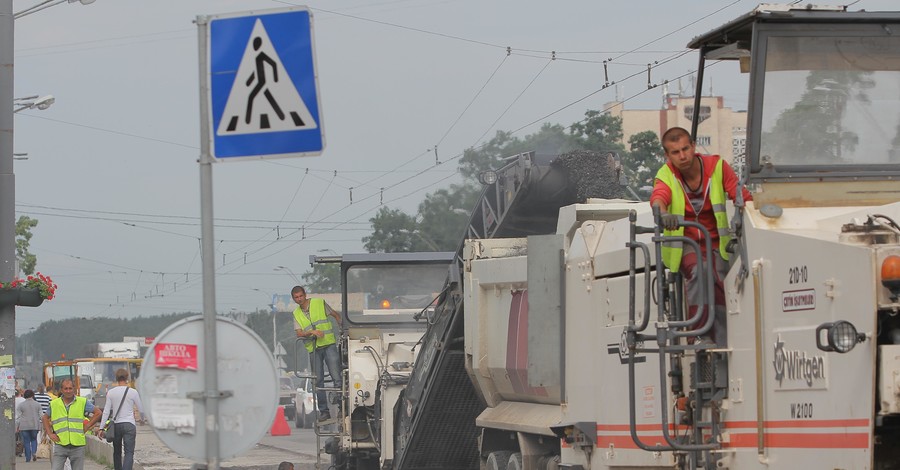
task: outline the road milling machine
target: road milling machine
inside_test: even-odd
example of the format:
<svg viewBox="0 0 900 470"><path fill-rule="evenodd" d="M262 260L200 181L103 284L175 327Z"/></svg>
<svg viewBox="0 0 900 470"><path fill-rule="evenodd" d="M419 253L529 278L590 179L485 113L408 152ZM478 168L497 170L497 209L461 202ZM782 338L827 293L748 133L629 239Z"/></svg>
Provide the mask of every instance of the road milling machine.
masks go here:
<svg viewBox="0 0 900 470"><path fill-rule="evenodd" d="M620 195L578 193L580 172L544 171L533 154L514 157L514 165L492 175L437 301L427 315L427 330L417 345L411 373L393 408L393 455L382 452L377 461L345 460L351 468L538 470L573 469L900 469L900 111L900 12L857 12L807 5L765 5L691 41L700 54L695 102L690 123L692 136L710 136L716 124L701 118L702 71L713 62L749 74L746 166L742 178L753 198L729 203L732 266L724 282L727 335L716 343L694 340L710 330L714 316L686 318L679 277L659 262L662 245L691 241L664 236L648 203L622 200ZM595 154L589 167L607 172L594 178L599 188L616 186L614 159ZM702 269L707 301L701 308L712 308L712 269Z"/></svg>

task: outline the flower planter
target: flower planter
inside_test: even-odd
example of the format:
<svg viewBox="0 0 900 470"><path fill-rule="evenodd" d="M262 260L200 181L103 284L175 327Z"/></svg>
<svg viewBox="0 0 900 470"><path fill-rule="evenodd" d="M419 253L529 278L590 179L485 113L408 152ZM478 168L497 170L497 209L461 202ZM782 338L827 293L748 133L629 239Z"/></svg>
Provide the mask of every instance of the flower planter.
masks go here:
<svg viewBox="0 0 900 470"><path fill-rule="evenodd" d="M4 288L0 290L0 306L4 306L15 305L18 301L18 297L19 293L17 288Z"/></svg>
<svg viewBox="0 0 900 470"><path fill-rule="evenodd" d="M35 307L39 306L43 303L44 299L40 292L40 290L36 288L20 288L18 292L18 299L15 305L29 307Z"/></svg>

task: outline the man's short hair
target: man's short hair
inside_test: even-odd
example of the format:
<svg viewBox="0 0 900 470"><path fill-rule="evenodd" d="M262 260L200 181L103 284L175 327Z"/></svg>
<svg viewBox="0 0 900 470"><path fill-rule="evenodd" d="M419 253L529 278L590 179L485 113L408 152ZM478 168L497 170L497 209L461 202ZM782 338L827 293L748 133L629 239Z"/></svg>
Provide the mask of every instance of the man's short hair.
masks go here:
<svg viewBox="0 0 900 470"><path fill-rule="evenodd" d="M26 389L23 395L23 397L27 399L29 398L33 398L35 394L34 393L31 389Z"/></svg>
<svg viewBox="0 0 900 470"><path fill-rule="evenodd" d="M125 368L121 368L117 370L116 371L115 376L117 381L127 381L129 376L128 372Z"/></svg>
<svg viewBox="0 0 900 470"><path fill-rule="evenodd" d="M687 130L681 127L672 127L666 131L663 135L661 140L664 145L667 142L676 142L683 137L688 137L688 138L692 144L694 142L693 138Z"/></svg>
<svg viewBox="0 0 900 470"><path fill-rule="evenodd" d="M279 470L292 470L295 468L294 467L293 463L285 461L284 461L279 464L278 469Z"/></svg>
<svg viewBox="0 0 900 470"><path fill-rule="evenodd" d="M296 286L292 288L291 293L292 297L295 293L301 292L304 294L306 294L305 288L301 286Z"/></svg>

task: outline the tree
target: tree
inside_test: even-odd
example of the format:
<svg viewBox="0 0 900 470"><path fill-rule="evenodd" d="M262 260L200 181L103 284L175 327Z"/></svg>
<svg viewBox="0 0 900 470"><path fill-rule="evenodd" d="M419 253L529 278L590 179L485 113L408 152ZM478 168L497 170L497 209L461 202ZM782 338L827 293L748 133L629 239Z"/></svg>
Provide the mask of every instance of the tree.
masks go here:
<svg viewBox="0 0 900 470"><path fill-rule="evenodd" d="M498 131L492 139L479 148L469 148L465 150L458 165L459 172L466 180L472 182L476 181L479 174L486 170L498 169L501 166L502 158L509 156L510 148L516 144L518 139L513 138L510 132Z"/></svg>
<svg viewBox="0 0 900 470"><path fill-rule="evenodd" d="M314 264L312 268L301 276L304 282L304 286L307 292L319 294L322 293L329 293L340 292L341 288L340 269L340 264L336 263L329 263L327 264Z"/></svg>
<svg viewBox="0 0 900 470"><path fill-rule="evenodd" d="M621 143L623 137L622 124L622 119L600 111L588 110L585 114L585 119L571 125L571 135L578 138L584 150L607 151L613 151L624 153L625 149Z"/></svg>
<svg viewBox="0 0 900 470"><path fill-rule="evenodd" d="M38 220L25 216L20 216L16 223L15 231L16 235L16 256L19 264L19 268L24 274L29 275L34 274L37 260L36 256L29 252L30 245L30 241L32 237L32 229L38 225Z"/></svg>
<svg viewBox="0 0 900 470"><path fill-rule="evenodd" d="M622 162L629 185L636 194L648 200L652 189L656 172L665 161L661 154L661 144L655 132L651 131L644 131L631 136L628 142L630 150L627 156Z"/></svg>
<svg viewBox="0 0 900 470"><path fill-rule="evenodd" d="M869 71L810 71L806 79L806 89L792 107L783 109L769 130L764 132L760 154L776 165L807 164L840 164L849 163L844 153L854 154L859 141L859 135L851 129L845 129L843 124L850 106L871 102L865 90L873 88L876 84Z"/></svg>
<svg viewBox="0 0 900 470"><path fill-rule="evenodd" d="M483 188L477 181L478 175L486 170L496 170L503 166L507 157L531 151L541 155L556 155L576 150L592 150L624 152L622 145L616 142L622 137L621 118L614 117L595 111L587 111L585 120L571 126L571 131L567 133L566 127L556 124L544 123L538 132L519 138L506 131L497 131L494 137L480 147L466 149L458 164L459 173L464 177L464 182L430 193L420 205L416 217L410 216L401 211L383 208L370 220L373 224L373 234L362 239L366 249L371 252L452 251L456 249L465 233L470 212L474 207Z"/></svg>
<svg viewBox="0 0 900 470"><path fill-rule="evenodd" d="M456 250L466 230L469 219L469 215L481 192L481 187L468 182L464 184L455 184L445 189L438 190L428 195L418 208L419 223L417 224L416 235L427 247L427 251L452 251Z"/></svg>
<svg viewBox="0 0 900 470"><path fill-rule="evenodd" d="M400 252L421 251L422 244L416 235L416 223L414 218L398 209L393 210L383 206L370 221L373 227L373 233L363 238L364 248L371 253L386 252Z"/></svg>

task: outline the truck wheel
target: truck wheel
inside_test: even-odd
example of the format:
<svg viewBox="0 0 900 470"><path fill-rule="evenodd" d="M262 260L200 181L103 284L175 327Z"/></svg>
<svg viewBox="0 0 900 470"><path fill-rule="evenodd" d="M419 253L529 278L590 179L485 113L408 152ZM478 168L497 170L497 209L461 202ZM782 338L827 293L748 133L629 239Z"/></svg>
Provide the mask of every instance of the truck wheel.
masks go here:
<svg viewBox="0 0 900 470"><path fill-rule="evenodd" d="M507 466L507 470L523 470L523 466L522 457L521 453L517 452L511 454L509 458Z"/></svg>
<svg viewBox="0 0 900 470"><path fill-rule="evenodd" d="M507 470L512 452L508 451L497 451L489 453L485 467L486 470Z"/></svg>

